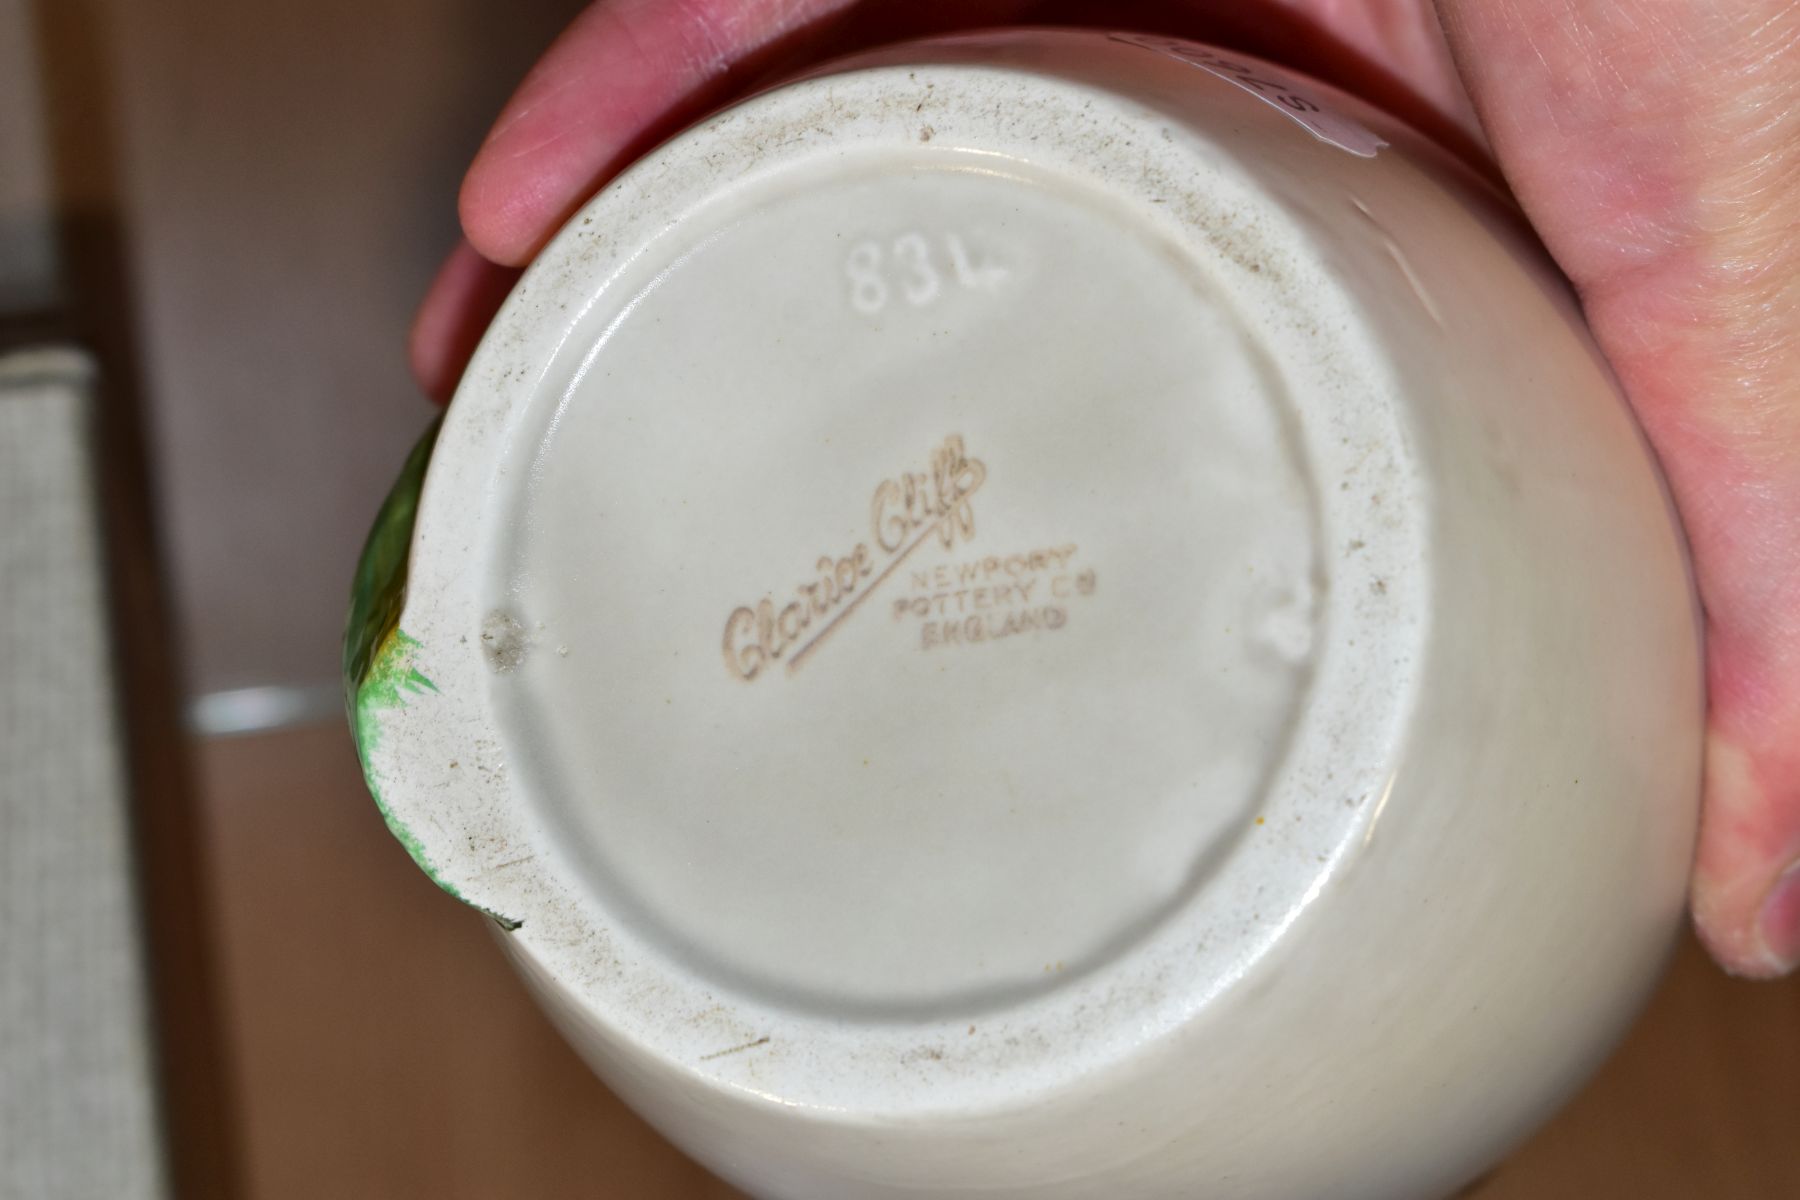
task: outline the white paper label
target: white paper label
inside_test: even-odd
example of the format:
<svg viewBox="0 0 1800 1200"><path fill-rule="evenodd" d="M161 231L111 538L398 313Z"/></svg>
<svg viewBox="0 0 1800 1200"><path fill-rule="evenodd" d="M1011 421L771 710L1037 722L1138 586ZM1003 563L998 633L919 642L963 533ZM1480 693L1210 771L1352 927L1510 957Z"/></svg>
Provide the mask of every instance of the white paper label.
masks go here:
<svg viewBox="0 0 1800 1200"><path fill-rule="evenodd" d="M1165 54L1202 69L1250 93L1284 114L1321 140L1361 157L1373 157L1386 142L1361 124L1332 110L1286 73L1266 64L1241 62L1198 44L1161 36L1132 34L1114 34L1112 39Z"/></svg>

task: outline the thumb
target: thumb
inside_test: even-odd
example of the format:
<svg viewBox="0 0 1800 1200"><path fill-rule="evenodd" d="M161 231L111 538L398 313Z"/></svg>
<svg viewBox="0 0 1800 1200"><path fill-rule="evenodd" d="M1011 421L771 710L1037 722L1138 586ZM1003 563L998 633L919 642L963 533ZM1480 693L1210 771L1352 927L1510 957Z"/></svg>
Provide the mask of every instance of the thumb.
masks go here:
<svg viewBox="0 0 1800 1200"><path fill-rule="evenodd" d="M1546 243L1576 285L1593 327L1663 463L1689 535L1706 618L1709 701L1706 781L1692 903L1699 932L1725 968L1746 975L1783 974L1800 961L1800 186L1800 5L1774 0L1438 0L1451 48L1503 169Z"/></svg>

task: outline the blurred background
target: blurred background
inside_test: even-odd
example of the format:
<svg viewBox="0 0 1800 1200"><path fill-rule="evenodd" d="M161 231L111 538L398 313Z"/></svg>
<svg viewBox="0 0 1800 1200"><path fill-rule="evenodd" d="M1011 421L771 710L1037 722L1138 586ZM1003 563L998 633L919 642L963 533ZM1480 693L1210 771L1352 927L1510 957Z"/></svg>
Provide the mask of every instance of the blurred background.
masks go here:
<svg viewBox="0 0 1800 1200"><path fill-rule="evenodd" d="M570 0L0 0L0 528L0 1042L0 1197L502 1198L735 1196L625 1112L559 1041L508 974L480 919L441 897L390 840L362 789L344 723L336 665L349 576L368 521L430 410L407 376L404 345L412 309L455 234L455 186L489 122L535 56L582 5ZM1689 940L1645 1021L1573 1107L1470 1195L1501 1197L1800 1197L1800 985L1735 983L1712 969Z"/></svg>

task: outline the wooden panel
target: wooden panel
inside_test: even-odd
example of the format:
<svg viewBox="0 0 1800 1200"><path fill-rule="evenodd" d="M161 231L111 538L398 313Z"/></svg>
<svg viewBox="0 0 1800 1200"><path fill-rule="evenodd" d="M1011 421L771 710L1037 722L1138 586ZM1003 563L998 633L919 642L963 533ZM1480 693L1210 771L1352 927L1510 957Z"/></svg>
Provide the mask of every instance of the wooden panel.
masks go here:
<svg viewBox="0 0 1800 1200"><path fill-rule="evenodd" d="M330 682L356 550L399 464L431 414L407 374L405 338L415 304L456 234L455 195L461 172L508 92L584 0L309 0L305 5L238 0L33 0L51 122L77 136L54 139L65 242L109 238L129 286L121 319L138 343L129 384L143 395L160 523L189 686L200 693L253 684Z"/></svg>
<svg viewBox="0 0 1800 1200"><path fill-rule="evenodd" d="M0 319L39 314L52 308L59 296L53 238L53 187L44 129L42 87L35 59L34 27L26 0L0 0Z"/></svg>
<svg viewBox="0 0 1800 1200"><path fill-rule="evenodd" d="M716 1200L737 1194L689 1163L613 1099L560 1041L509 973L482 920L435 891L388 836L362 790L346 734L325 728L205 744L200 753L217 886L224 986L252 1200L461 1200L622 1197ZM1800 981L1758 986L1727 979L1686 943L1649 1014L1598 1080L1550 1127L1471 1194L1483 1200L1542 1200L1622 1196L1640 1200L1766 1200L1800 1191Z"/></svg>

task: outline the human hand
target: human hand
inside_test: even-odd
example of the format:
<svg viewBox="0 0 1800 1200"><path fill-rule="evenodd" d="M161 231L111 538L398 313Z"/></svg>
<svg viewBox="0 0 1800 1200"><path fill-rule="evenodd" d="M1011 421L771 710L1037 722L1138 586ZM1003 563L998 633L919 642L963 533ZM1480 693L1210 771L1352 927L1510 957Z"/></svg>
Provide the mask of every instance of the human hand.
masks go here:
<svg viewBox="0 0 1800 1200"><path fill-rule="evenodd" d="M1194 36L1264 54L1364 94L1465 154L1479 156L1472 113L1478 113L1495 158L1543 239L1580 294L1590 323L1661 458L1687 529L1706 616L1709 699L1706 780L1692 907L1701 936L1728 971L1764 977L1792 970L1800 956L1800 12L1786 0L1437 0L1436 15L1425 0L1176 0L1137 4L1032 3L1027 0L597 0L541 59L505 109L465 177L459 208L466 237L434 281L412 331L413 370L429 393L445 399L514 276L569 215L648 144L773 68L895 37L1027 21L1097 24Z"/></svg>

